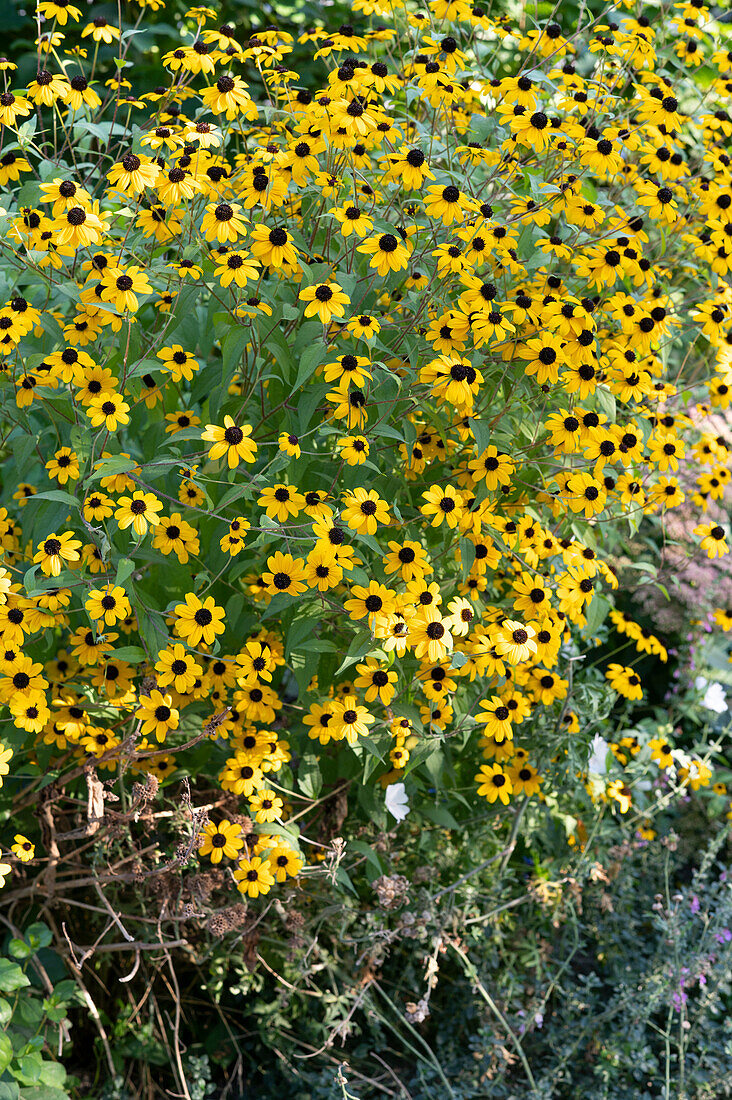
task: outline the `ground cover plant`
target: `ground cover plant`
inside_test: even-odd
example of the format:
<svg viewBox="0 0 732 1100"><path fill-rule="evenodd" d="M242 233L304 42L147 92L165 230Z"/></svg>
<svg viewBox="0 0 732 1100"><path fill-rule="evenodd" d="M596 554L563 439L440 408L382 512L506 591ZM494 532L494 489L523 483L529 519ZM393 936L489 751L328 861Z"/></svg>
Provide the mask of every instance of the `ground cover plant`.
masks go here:
<svg viewBox="0 0 732 1100"><path fill-rule="evenodd" d="M412 1096L719 1096L729 1073L730 902L724 867L730 811L726 692L732 607L728 578L729 403L732 392L732 35L723 13L698 1L495 12L457 0L419 4L356 0L346 22L314 23L316 8L292 8L271 26L249 4L190 8L157 0L101 5L40 0L31 29L2 60L0 328L0 798L4 932L0 1013L19 1022L0 1045L0 1099L177 1095ZM617 1027L616 1040L580 1021L599 1002Z"/></svg>

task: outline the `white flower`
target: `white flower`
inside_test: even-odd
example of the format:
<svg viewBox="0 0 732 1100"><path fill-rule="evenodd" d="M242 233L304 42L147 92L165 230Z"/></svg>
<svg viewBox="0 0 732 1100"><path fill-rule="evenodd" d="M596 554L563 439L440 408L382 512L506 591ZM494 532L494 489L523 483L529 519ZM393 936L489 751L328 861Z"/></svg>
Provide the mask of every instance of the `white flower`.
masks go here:
<svg viewBox="0 0 732 1100"><path fill-rule="evenodd" d="M695 681L695 686L698 690L702 690L706 687L706 693L701 701L701 705L710 710L718 714L724 713L727 709L727 705L726 694L723 685L718 682L709 683L704 677L697 677Z"/></svg>
<svg viewBox="0 0 732 1100"><path fill-rule="evenodd" d="M405 784L402 782L397 782L389 785L386 789L385 801L387 810L395 817L397 821L402 821L409 812L408 798L406 792Z"/></svg>
<svg viewBox="0 0 732 1100"><path fill-rule="evenodd" d="M588 771L598 775L604 775L607 771L606 757L610 745L598 734L596 734L591 745L591 755L587 765Z"/></svg>

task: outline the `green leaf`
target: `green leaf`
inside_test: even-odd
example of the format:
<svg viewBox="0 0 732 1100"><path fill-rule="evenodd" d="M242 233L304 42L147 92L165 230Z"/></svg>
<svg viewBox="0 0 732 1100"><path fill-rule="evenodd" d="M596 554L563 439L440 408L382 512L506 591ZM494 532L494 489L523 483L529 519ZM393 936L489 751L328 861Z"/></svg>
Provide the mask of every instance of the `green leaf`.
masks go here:
<svg viewBox="0 0 732 1100"><path fill-rule="evenodd" d="M124 586L125 581L132 575L136 566L134 560L127 558L122 558L118 564L114 585L120 586Z"/></svg>
<svg viewBox="0 0 732 1100"><path fill-rule="evenodd" d="M293 650L301 646L304 641L312 636L315 626L321 621L322 617L320 612L316 610L315 614L305 614L296 619L292 624L287 634L285 645L285 658L288 660Z"/></svg>
<svg viewBox="0 0 732 1100"><path fill-rule="evenodd" d="M298 406L299 419L298 434L304 435L309 425L316 408L323 399L327 389L327 385L311 385L306 390L304 394L298 396Z"/></svg>
<svg viewBox="0 0 732 1100"><path fill-rule="evenodd" d="M38 460L36 451L37 441L36 436L24 434L12 438L12 453L15 464L16 473L19 481L25 480Z"/></svg>
<svg viewBox="0 0 732 1100"><path fill-rule="evenodd" d="M36 921L32 924L29 924L25 931L25 937L33 949L36 950L40 947L50 947L53 941L50 927L42 921Z"/></svg>
<svg viewBox="0 0 732 1100"><path fill-rule="evenodd" d="M4 1073L12 1061L13 1055L13 1048L9 1037L5 1034L0 1034L0 1073Z"/></svg>
<svg viewBox="0 0 732 1100"><path fill-rule="evenodd" d="M296 394L308 379L312 376L322 360L324 353L322 342L319 342L306 348L300 358L297 376L292 393Z"/></svg>
<svg viewBox="0 0 732 1100"><path fill-rule="evenodd" d="M39 1053L34 1052L23 1056L17 1059L18 1068L14 1074L19 1081L23 1084L34 1084L40 1080L43 1067L43 1059Z"/></svg>
<svg viewBox="0 0 732 1100"><path fill-rule="evenodd" d="M37 572L41 569L41 563L37 563L29 568L24 574L23 587L27 594L29 592L34 588Z"/></svg>
<svg viewBox="0 0 732 1100"><path fill-rule="evenodd" d="M117 455L101 461L97 469L91 473L86 480L89 483L108 477L119 474L126 473L134 469L137 465L136 461L125 456Z"/></svg>
<svg viewBox="0 0 732 1100"><path fill-rule="evenodd" d="M425 767L431 778L436 788L439 789L444 786L444 778L445 758L442 748L437 748L427 756L424 762Z"/></svg>
<svg viewBox="0 0 732 1100"><path fill-rule="evenodd" d="M614 396L605 386L599 385L595 392L595 402L598 410L606 415L611 423L614 423L616 419L616 401Z"/></svg>
<svg viewBox="0 0 732 1100"><path fill-rule="evenodd" d="M64 1088L48 1087L45 1083L44 1085L28 1087L24 1088L20 1096L20 1100L70 1100L68 1092ZM44 1065L57 1065L57 1063L44 1063ZM2 1100L2 1096L0 1094L0 1100Z"/></svg>
<svg viewBox="0 0 732 1100"><path fill-rule="evenodd" d="M404 432L384 423L377 423L372 430L374 437L384 437L394 439L400 442L404 441Z"/></svg>
<svg viewBox="0 0 732 1100"><path fill-rule="evenodd" d="M364 543L375 554L380 557L383 551L378 542L372 535L362 531L356 535L356 539L360 542Z"/></svg>
<svg viewBox="0 0 732 1100"><path fill-rule="evenodd" d="M43 1012L42 1005L38 998L25 996L18 999L14 1018L14 1022L21 1023L33 1033L38 1032L43 1019ZM43 1045L43 1037L36 1034L30 1041L26 1053L33 1049L40 1050Z"/></svg>
<svg viewBox="0 0 732 1100"><path fill-rule="evenodd" d="M227 333L222 343L222 362L224 381L228 381L238 370L241 362L242 354L251 339L250 331L248 326L232 326Z"/></svg>
<svg viewBox="0 0 732 1100"><path fill-rule="evenodd" d="M322 776L317 756L311 753L307 753L301 759L298 767L297 780L298 787L305 795L313 800L317 798L322 788Z"/></svg>
<svg viewBox="0 0 732 1100"><path fill-rule="evenodd" d="M141 598L133 586L129 597L137 618L138 632L149 657L156 658L159 651L168 644L168 635L162 617L151 614L143 605Z"/></svg>
<svg viewBox="0 0 732 1100"><path fill-rule="evenodd" d="M251 481L236 483L226 492L217 505L217 511L222 511L228 506L255 489Z"/></svg>
<svg viewBox="0 0 732 1100"><path fill-rule="evenodd" d="M91 433L85 425L76 425L71 429L70 438L70 443L71 447L77 454L80 466L83 468L90 453Z"/></svg>
<svg viewBox="0 0 732 1100"><path fill-rule="evenodd" d="M611 602L604 596L597 592L593 597L587 610L586 617L586 623L583 629L583 633L586 637L590 637L594 635L602 624L607 616L612 606Z"/></svg>
<svg viewBox="0 0 732 1100"><path fill-rule="evenodd" d="M340 666L336 671L335 676L339 676L345 669L358 660L365 656L372 647L372 638L370 630L366 629L361 629L354 637L351 642L347 652Z"/></svg>
<svg viewBox="0 0 732 1100"><path fill-rule="evenodd" d="M467 579L475 559L475 545L470 539L464 538L460 540L460 548L462 568L462 577L464 583Z"/></svg>
<svg viewBox="0 0 732 1100"><path fill-rule="evenodd" d="M120 660L132 664L138 664L143 662L147 659L145 651L141 647L135 646L126 646L115 650L113 654L115 660Z"/></svg>
<svg viewBox="0 0 732 1100"><path fill-rule="evenodd" d="M640 561L636 562L623 562L623 569L633 569L648 573L654 577L657 575L657 567L655 563L644 561Z"/></svg>
<svg viewBox="0 0 732 1100"><path fill-rule="evenodd" d="M358 893L350 877L342 866L336 870L336 880L356 897L358 897Z"/></svg>
<svg viewBox="0 0 732 1100"><path fill-rule="evenodd" d="M487 421L478 420L471 417L468 421L475 440L479 454L485 451L491 442L492 438L492 433Z"/></svg>
<svg viewBox="0 0 732 1100"><path fill-rule="evenodd" d="M445 807L441 806L424 805L420 807L420 811L423 815L436 824L452 829L459 829L460 825L454 817Z"/></svg>
<svg viewBox="0 0 732 1100"><path fill-rule="evenodd" d="M369 864L374 867L379 874L384 874L384 869L378 856L370 846L364 842L359 840L349 840L348 845L348 851L352 850L359 853L364 856Z"/></svg>
<svg viewBox="0 0 732 1100"><path fill-rule="evenodd" d="M63 1086L67 1078L66 1069L58 1062L44 1059L40 1079L43 1085L47 1087L43 1091L44 1100L48 1095L49 1091L54 1092Z"/></svg>
<svg viewBox="0 0 732 1100"><path fill-rule="evenodd" d="M10 942L8 948L10 954L15 958L21 960L28 959L32 954L32 950L30 946L21 939L13 938Z"/></svg>
<svg viewBox="0 0 732 1100"><path fill-rule="evenodd" d="M7 959L0 958L0 992L9 993L21 988L27 987L31 984L21 967Z"/></svg>
<svg viewBox="0 0 732 1100"><path fill-rule="evenodd" d="M34 500L49 500L67 504L68 506L78 510L79 506L79 502L76 497L62 490L49 490L47 491L34 494Z"/></svg>

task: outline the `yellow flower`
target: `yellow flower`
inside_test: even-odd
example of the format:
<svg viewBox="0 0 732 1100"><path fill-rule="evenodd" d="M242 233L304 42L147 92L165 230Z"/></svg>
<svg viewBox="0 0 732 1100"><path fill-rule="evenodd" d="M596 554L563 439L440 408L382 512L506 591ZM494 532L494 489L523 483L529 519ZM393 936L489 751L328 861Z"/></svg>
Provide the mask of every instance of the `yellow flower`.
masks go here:
<svg viewBox="0 0 732 1100"><path fill-rule="evenodd" d="M294 434L283 431L278 438L278 446L281 451L291 457L299 458L301 454L301 449L298 437Z"/></svg>
<svg viewBox="0 0 732 1100"><path fill-rule="evenodd" d="M375 490L367 490L363 488L357 488L345 495L345 506L342 511L342 517L351 529L358 532L365 532L370 535L374 535L378 528L379 524L389 524L391 520L387 503L379 497Z"/></svg>
<svg viewBox="0 0 732 1100"><path fill-rule="evenodd" d="M368 457L370 448L368 441L363 435L342 437L336 441L336 445L340 450L343 458L349 466L353 466L362 465Z"/></svg>
<svg viewBox="0 0 732 1100"><path fill-rule="evenodd" d="M139 266L132 266L125 269L118 267L108 268L105 272L103 280L102 300L113 304L119 312L129 311L136 312L139 306L138 295L147 295L152 293L152 288L145 274Z"/></svg>
<svg viewBox="0 0 732 1100"><path fill-rule="evenodd" d="M409 623L409 644L413 646L415 655L418 659L436 662L443 660L453 648L453 639L449 628L450 624L447 619L443 619L438 609L433 607L422 608Z"/></svg>
<svg viewBox="0 0 732 1100"><path fill-rule="evenodd" d="M216 605L213 596L208 596L202 602L195 594L189 593L184 598L185 602L174 607L174 613L176 617L175 628L178 635L192 647L198 646L202 641L208 646L213 644L217 635L223 633L226 628L224 621L225 613L224 609Z"/></svg>
<svg viewBox="0 0 732 1100"><path fill-rule="evenodd" d="M323 325L329 324L333 317L342 317L345 312L345 306L350 304L350 297L345 294L337 283L318 283L303 290L299 295L300 300L308 303L304 312L305 318L317 316Z"/></svg>
<svg viewBox="0 0 732 1100"><path fill-rule="evenodd" d="M241 213L241 204L222 202L207 204L201 225L201 229L207 240L216 240L219 244L234 243L241 237L245 236L247 220Z"/></svg>
<svg viewBox="0 0 732 1100"><path fill-rule="evenodd" d="M124 425L129 423L128 411L130 407L118 393L104 393L93 399L89 404L86 411L93 427L98 428L104 427L108 432L115 432L119 424Z"/></svg>
<svg viewBox="0 0 732 1100"><path fill-rule="evenodd" d="M21 834L14 835L14 842L11 846L11 850L18 859L23 863L31 861L34 857L35 853L35 845L27 838Z"/></svg>
<svg viewBox="0 0 732 1100"><path fill-rule="evenodd" d="M640 678L634 669L613 662L609 664L605 674L606 678L614 690L626 698L632 700L642 700L643 694Z"/></svg>
<svg viewBox="0 0 732 1100"><path fill-rule="evenodd" d="M306 505L306 497L293 487L280 483L263 490L258 500L258 504L265 509L267 516L282 523L287 523L291 517L295 518Z"/></svg>
<svg viewBox="0 0 732 1100"><path fill-rule="evenodd" d="M222 287L229 287L232 282L238 287L243 288L248 281L259 278L259 264L250 256L249 252L240 250L232 250L219 260L215 274Z"/></svg>
<svg viewBox="0 0 732 1100"><path fill-rule="evenodd" d="M436 527L445 523L451 528L455 528L461 520L463 512L462 503L462 494L449 484L444 486L435 485L421 494L426 502L420 510L423 515L431 519L431 526Z"/></svg>
<svg viewBox="0 0 732 1100"><path fill-rule="evenodd" d="M371 256L370 267L376 270L383 279L391 272L396 272L402 270L408 266L409 254L405 247L393 233L385 233L367 239L358 247L357 251Z"/></svg>
<svg viewBox="0 0 732 1100"><path fill-rule="evenodd" d="M509 804L510 796L513 791L513 785L508 772L504 770L500 764L482 765L474 780L478 783L478 795L486 798L489 803L493 803L499 799L504 806Z"/></svg>
<svg viewBox="0 0 732 1100"><path fill-rule="evenodd" d="M182 644L176 643L170 647L158 653L158 660L154 667L159 688L171 685L178 694L185 695L194 687L197 679L203 676L203 669L195 660L193 656L187 653Z"/></svg>
<svg viewBox="0 0 732 1100"><path fill-rule="evenodd" d="M49 472L49 478L57 480L60 485L64 485L70 480L78 480L80 472L78 455L68 447L63 447L56 451L53 458L46 463L45 467Z"/></svg>
<svg viewBox="0 0 732 1100"><path fill-rule="evenodd" d="M302 558L294 558L290 555L278 551L267 559L267 570L262 573L262 579L271 595L284 594L296 596L308 590L305 581L305 564Z"/></svg>
<svg viewBox="0 0 732 1100"><path fill-rule="evenodd" d="M293 850L285 845L282 838L277 838L279 846L269 849L269 857L270 871L274 874L275 880L279 883L285 882L288 877L296 877L304 865L304 860L297 855Z"/></svg>
<svg viewBox="0 0 732 1100"><path fill-rule="evenodd" d="M707 553L708 558L715 558L723 556L729 553L729 546L726 540L726 533L723 527L718 524L706 523L708 524L701 524L694 528L694 534L701 539L700 546Z"/></svg>
<svg viewBox="0 0 732 1100"><path fill-rule="evenodd" d="M269 860L264 860L260 857L256 856L249 859L242 859L237 869L234 873L234 878L237 883L237 889L243 894L253 899L268 893L275 881L271 872L272 868Z"/></svg>
<svg viewBox="0 0 732 1100"><path fill-rule="evenodd" d="M174 382L179 382L183 379L190 382L194 373L201 369L198 361L192 356L184 351L180 344L175 344L168 348L164 348L157 352L157 357L163 361L164 365L162 369L166 373L170 374Z"/></svg>
<svg viewBox="0 0 732 1100"><path fill-rule="evenodd" d="M0 788L3 786L3 777L9 774L9 762L13 755L13 749L7 748L0 741Z"/></svg>
<svg viewBox="0 0 732 1100"><path fill-rule="evenodd" d="M208 424L201 436L203 440L213 443L208 453L210 459L215 460L226 456L229 469L235 469L241 461L252 464L255 460L257 451L257 444L250 438L253 428L249 425L237 426L231 416L225 415L223 427L212 424Z"/></svg>
<svg viewBox="0 0 732 1100"><path fill-rule="evenodd" d="M219 864L224 856L229 859L237 859L244 844L244 840L241 834L241 825L224 820L219 825L209 821L203 830L201 843L198 849L199 855L204 856L208 855L213 864Z"/></svg>
<svg viewBox="0 0 732 1100"><path fill-rule="evenodd" d="M147 736L154 733L158 742L163 742L167 735L168 731L177 729L179 724L179 711L172 706L172 695L163 695L158 689L153 689L149 695L141 695L135 715L142 724L141 731L143 735Z"/></svg>
<svg viewBox="0 0 732 1100"><path fill-rule="evenodd" d="M505 619L501 625L495 641L495 650L513 666L530 660L537 651L536 630L530 623L523 624L515 620Z"/></svg>
<svg viewBox="0 0 732 1100"><path fill-rule="evenodd" d="M281 818L284 804L282 799L272 790L268 788L263 788L250 797L250 809L254 814L256 821L261 824L271 822Z"/></svg>
<svg viewBox="0 0 732 1100"><path fill-rule="evenodd" d="M120 496L115 513L115 518L121 530L125 530L131 526L136 536L141 539L147 533L148 525L157 526L161 518L156 514L164 508L162 502L157 499L154 494L137 490L130 496Z"/></svg>
<svg viewBox="0 0 732 1100"><path fill-rule="evenodd" d="M85 607L91 619L96 620L99 624L104 623L109 626L113 626L119 621L126 620L132 613L130 602L124 590L121 586L108 585L105 589L95 590L90 590L85 601Z"/></svg>
<svg viewBox="0 0 732 1100"><path fill-rule="evenodd" d="M59 576L66 563L74 563L80 560L81 541L75 538L73 533L65 532L61 534L51 533L38 545L38 551L33 558L34 563L40 563L42 573L47 576Z"/></svg>

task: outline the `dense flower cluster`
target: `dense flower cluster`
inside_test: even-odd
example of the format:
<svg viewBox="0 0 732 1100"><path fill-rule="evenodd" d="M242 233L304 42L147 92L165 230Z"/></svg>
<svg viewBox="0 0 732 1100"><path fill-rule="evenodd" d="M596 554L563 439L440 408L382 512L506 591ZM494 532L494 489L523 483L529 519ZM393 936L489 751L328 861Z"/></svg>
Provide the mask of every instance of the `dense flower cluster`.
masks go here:
<svg viewBox="0 0 732 1100"><path fill-rule="evenodd" d="M728 111L732 61L702 0L685 0L638 15L634 2L568 36L554 20L523 31L461 0L430 0L423 10L385 0L353 0L353 24L302 34L322 70L321 86L307 89L289 66L293 36L269 27L245 41L205 6L190 10L180 47L164 54L160 86L137 89L120 29L60 0L42 0L37 74L25 88L14 85L14 64L2 62L5 305L0 311L3 468L0 697L14 727L7 740L26 771L76 777L90 762L109 778L130 768L165 779L188 774L203 737L222 790L240 801L257 832L227 819L204 827L200 856L233 861L240 891L255 898L303 868L292 804L317 799L321 780L358 779L363 807L374 806L374 782L432 785L439 756L443 784L471 788L499 809L520 796L543 797L566 774L556 751L581 729L575 695L584 682L633 702L645 695L627 652L603 674L581 659L616 628L643 653L667 660L663 642L614 610L612 555L622 537L684 502L681 469L698 473L695 534L700 554L727 554L727 527L705 515L730 481L728 442L703 420L732 395L732 119ZM627 810L631 793L618 781L591 790ZM690 759L681 780L709 783L709 767ZM121 62L108 78L94 67L106 52ZM649 746L661 768L674 766L670 747ZM713 77L704 87L693 76L701 60ZM134 11L162 8L162 0L140 0Z"/></svg>

